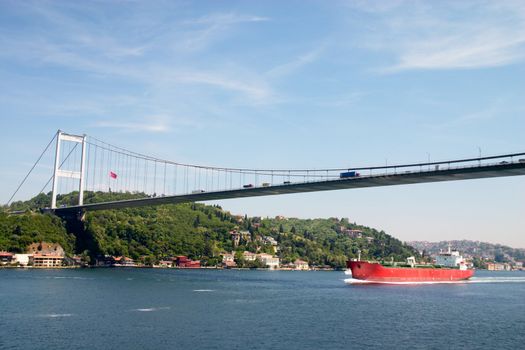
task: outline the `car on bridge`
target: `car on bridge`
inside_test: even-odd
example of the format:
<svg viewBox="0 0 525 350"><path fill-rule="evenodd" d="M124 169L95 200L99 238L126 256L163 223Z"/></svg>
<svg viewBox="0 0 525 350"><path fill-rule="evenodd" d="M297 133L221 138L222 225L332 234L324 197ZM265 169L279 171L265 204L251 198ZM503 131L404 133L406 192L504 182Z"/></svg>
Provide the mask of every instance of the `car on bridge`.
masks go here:
<svg viewBox="0 0 525 350"><path fill-rule="evenodd" d="M247 188L252 188L255 186L252 184L247 184L242 186L244 187L242 188L249 189Z"/></svg>

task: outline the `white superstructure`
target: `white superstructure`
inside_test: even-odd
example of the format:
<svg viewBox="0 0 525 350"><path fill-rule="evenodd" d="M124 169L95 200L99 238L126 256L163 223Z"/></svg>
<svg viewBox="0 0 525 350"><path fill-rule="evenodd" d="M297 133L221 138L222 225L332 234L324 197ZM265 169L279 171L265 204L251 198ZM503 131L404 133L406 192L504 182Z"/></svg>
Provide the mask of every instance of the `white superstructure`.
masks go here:
<svg viewBox="0 0 525 350"><path fill-rule="evenodd" d="M450 244L447 252L440 252L436 259L436 265L439 265L449 267L458 267L463 270L463 269L467 269L467 265L463 257L459 253L459 251L455 250L451 250Z"/></svg>

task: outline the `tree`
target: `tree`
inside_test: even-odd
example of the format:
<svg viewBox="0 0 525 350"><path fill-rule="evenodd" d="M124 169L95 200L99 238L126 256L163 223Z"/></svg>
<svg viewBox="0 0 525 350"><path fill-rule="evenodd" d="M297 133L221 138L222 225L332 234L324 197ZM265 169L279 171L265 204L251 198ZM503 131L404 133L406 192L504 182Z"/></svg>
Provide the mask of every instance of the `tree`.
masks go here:
<svg viewBox="0 0 525 350"><path fill-rule="evenodd" d="M193 227L196 228L200 225L200 217L198 214L195 218L195 219L193 223Z"/></svg>
<svg viewBox="0 0 525 350"><path fill-rule="evenodd" d="M236 251L234 257L234 259L238 267L244 267L246 263L242 252L240 251Z"/></svg>

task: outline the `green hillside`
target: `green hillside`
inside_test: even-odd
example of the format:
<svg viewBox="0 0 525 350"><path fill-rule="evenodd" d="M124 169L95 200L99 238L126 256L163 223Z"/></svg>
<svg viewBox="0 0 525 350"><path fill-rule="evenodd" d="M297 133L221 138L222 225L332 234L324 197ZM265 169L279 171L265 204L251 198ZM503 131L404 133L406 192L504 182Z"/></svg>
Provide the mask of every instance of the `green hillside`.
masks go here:
<svg viewBox="0 0 525 350"><path fill-rule="evenodd" d="M75 238L64 229L64 225L58 218L51 215L32 212L35 208L49 205L49 195L42 194L28 201L13 203L11 210L29 210L25 215L0 215L0 250L10 250L14 248L18 251L31 242L40 240L64 244L67 252L88 253L93 257L104 255L121 255L153 261L169 256L183 255L202 260L203 264L214 265L219 261L221 252L234 250L273 253L274 249L269 241L270 236L278 243L277 255L281 258L283 263L291 262L298 258L305 260L314 265L328 265L334 267L343 267L348 258L356 257L359 249L363 258L376 259L389 259L393 257L398 260L418 254L414 249L381 231L351 223L346 219L251 218L235 216L219 207L193 203L90 212L86 214L83 233ZM117 199L145 197L141 194L91 193L86 194L85 202L90 203ZM248 232L235 247L229 232L233 230ZM59 203L74 203L75 194L59 197ZM357 236L347 234L350 229L359 231Z"/></svg>

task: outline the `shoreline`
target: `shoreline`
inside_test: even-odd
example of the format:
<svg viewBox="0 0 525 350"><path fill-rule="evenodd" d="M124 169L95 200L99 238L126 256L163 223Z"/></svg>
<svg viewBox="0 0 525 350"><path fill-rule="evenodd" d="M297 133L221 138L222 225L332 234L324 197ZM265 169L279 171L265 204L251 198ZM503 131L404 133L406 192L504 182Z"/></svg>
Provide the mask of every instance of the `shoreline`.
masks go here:
<svg viewBox="0 0 525 350"><path fill-rule="evenodd" d="M51 270L74 269L147 269L178 270L245 270L268 271L306 271L304 272L313 271L343 271L346 269L329 268L315 269L315 268L306 270L304 269L299 269L279 268L275 269L261 268L233 268L211 267L188 268L180 267L163 267L141 266L68 266L52 267L30 266L0 266L0 269L42 269Z"/></svg>

